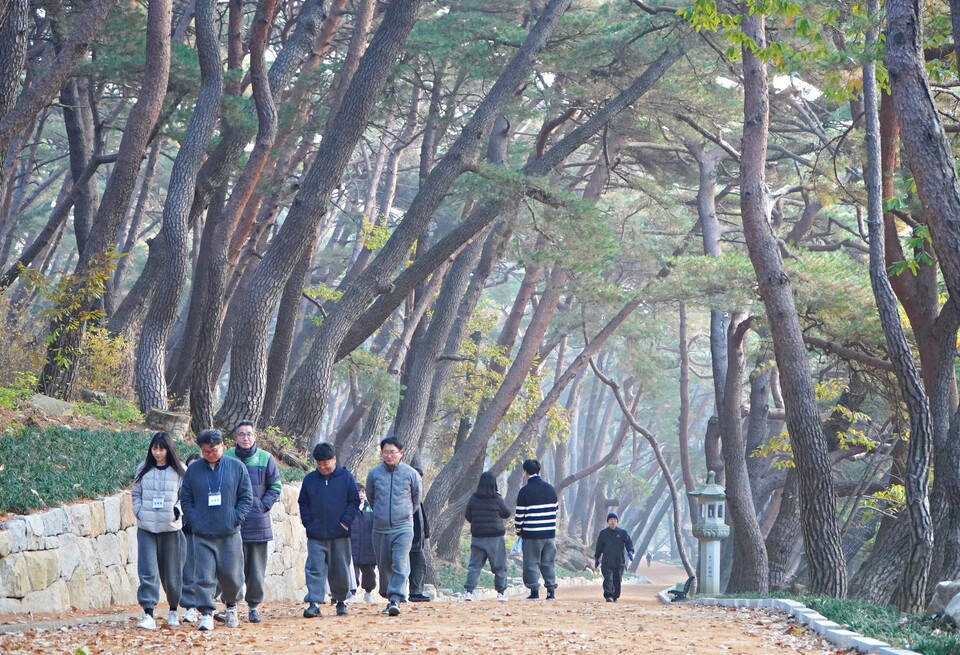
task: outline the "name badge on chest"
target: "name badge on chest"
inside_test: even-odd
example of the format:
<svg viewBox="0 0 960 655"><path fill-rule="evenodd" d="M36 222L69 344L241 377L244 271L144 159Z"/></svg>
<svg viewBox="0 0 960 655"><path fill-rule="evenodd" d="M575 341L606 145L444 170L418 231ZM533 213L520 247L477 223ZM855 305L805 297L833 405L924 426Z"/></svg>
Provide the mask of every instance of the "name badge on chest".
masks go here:
<svg viewBox="0 0 960 655"><path fill-rule="evenodd" d="M164 500L165 500L163 496L154 496L152 503L152 508L155 510L159 510L163 509L164 505Z"/></svg>
<svg viewBox="0 0 960 655"><path fill-rule="evenodd" d="M222 497L220 492L215 493L208 493L208 506L210 507L221 506L222 501Z"/></svg>

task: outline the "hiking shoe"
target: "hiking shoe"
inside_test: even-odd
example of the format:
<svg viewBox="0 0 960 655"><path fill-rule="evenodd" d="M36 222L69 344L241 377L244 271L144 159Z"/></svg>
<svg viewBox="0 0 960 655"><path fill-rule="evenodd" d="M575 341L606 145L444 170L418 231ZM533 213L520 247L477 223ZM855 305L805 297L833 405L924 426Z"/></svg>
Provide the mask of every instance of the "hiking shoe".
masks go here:
<svg viewBox="0 0 960 655"><path fill-rule="evenodd" d="M214 624L213 617L209 614L205 614L201 616L197 629L205 631L212 631L214 628Z"/></svg>
<svg viewBox="0 0 960 655"><path fill-rule="evenodd" d="M231 628L237 628L239 625L239 621L236 606L226 607L225 617L225 621L226 627Z"/></svg>
<svg viewBox="0 0 960 655"><path fill-rule="evenodd" d="M346 616L348 614L345 602L341 601L336 604L336 616Z"/></svg>
<svg viewBox="0 0 960 655"><path fill-rule="evenodd" d="M386 613L390 616L400 616L400 609L396 601L391 600L388 604L386 609Z"/></svg>
<svg viewBox="0 0 960 655"><path fill-rule="evenodd" d="M539 599L539 590L537 589L531 589L530 594L524 599L528 600L535 600Z"/></svg>
<svg viewBox="0 0 960 655"><path fill-rule="evenodd" d="M182 619L182 623L196 623L199 617L196 608L189 608L185 613Z"/></svg>
<svg viewBox="0 0 960 655"><path fill-rule="evenodd" d="M504 592L499 592L497 596L496 600L500 602L506 602L507 598Z"/></svg>
<svg viewBox="0 0 960 655"><path fill-rule="evenodd" d="M156 620L153 616L145 614L142 618L137 625L138 628L149 630L156 630L157 628Z"/></svg>
<svg viewBox="0 0 960 655"><path fill-rule="evenodd" d="M613 598L609 597L605 597L605 601L610 603L615 602Z"/></svg>
<svg viewBox="0 0 960 655"><path fill-rule="evenodd" d="M370 592L365 592L363 596L363 602L368 604L373 602L372 595Z"/></svg>
<svg viewBox="0 0 960 655"><path fill-rule="evenodd" d="M422 593L417 594L411 594L409 598L410 602L429 602L432 600L430 596Z"/></svg>
<svg viewBox="0 0 960 655"><path fill-rule="evenodd" d="M555 590L553 589L548 589L546 597L547 602L548 601L554 600L556 599L555 594Z"/></svg>
<svg viewBox="0 0 960 655"><path fill-rule="evenodd" d="M177 612L176 610L169 610L167 617L167 623L169 627L179 627L180 623Z"/></svg>
<svg viewBox="0 0 960 655"><path fill-rule="evenodd" d="M250 608L248 614L248 621L251 623L259 623L263 620L257 608Z"/></svg>
<svg viewBox="0 0 960 655"><path fill-rule="evenodd" d="M225 623L226 621L226 613L224 612L218 612L213 615L213 620L220 623Z"/></svg>
<svg viewBox="0 0 960 655"><path fill-rule="evenodd" d="M304 618L316 618L321 617L321 611L319 607L316 603L311 602L307 608L303 612Z"/></svg>
<svg viewBox="0 0 960 655"><path fill-rule="evenodd" d="M467 591L464 596L464 600L467 601L474 601L475 599L473 592L469 591Z"/></svg>

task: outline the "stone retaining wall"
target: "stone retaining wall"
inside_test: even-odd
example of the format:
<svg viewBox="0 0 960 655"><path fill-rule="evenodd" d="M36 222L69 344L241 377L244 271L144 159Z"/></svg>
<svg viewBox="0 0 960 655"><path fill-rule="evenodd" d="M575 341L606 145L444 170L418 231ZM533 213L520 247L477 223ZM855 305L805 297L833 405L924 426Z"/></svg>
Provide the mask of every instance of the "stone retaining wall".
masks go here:
<svg viewBox="0 0 960 655"><path fill-rule="evenodd" d="M0 614L34 612L64 612L73 607L78 609L105 608L111 605L135 605L138 584L136 526L130 493L124 492L116 495L14 519L0 525ZM285 485L280 500L273 506L271 514L274 536L265 581L267 599L301 600L305 593L304 567L306 556L306 536L300 521L297 501L299 486Z"/></svg>

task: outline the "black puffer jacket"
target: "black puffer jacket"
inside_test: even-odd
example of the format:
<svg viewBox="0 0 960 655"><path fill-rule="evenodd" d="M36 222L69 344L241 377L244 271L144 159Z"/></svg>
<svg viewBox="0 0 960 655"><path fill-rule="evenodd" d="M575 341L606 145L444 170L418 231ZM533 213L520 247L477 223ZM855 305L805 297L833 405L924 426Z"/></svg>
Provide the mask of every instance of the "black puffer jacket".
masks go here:
<svg viewBox="0 0 960 655"><path fill-rule="evenodd" d="M510 518L510 512L502 497L498 494L494 497L479 497L475 494L469 498L465 513L465 520L471 524L471 535L475 537L495 537L505 535L504 519Z"/></svg>

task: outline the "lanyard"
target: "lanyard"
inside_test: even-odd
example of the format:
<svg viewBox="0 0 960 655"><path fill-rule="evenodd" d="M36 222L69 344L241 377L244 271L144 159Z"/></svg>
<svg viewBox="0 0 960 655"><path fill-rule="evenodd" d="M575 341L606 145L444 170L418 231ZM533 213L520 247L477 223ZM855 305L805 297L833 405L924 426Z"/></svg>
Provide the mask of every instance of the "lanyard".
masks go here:
<svg viewBox="0 0 960 655"><path fill-rule="evenodd" d="M216 465L218 469L217 494L221 492L224 473L223 461L218 461ZM217 473L211 472L211 474L208 478L208 494L213 494L211 483L213 476L217 474Z"/></svg>

